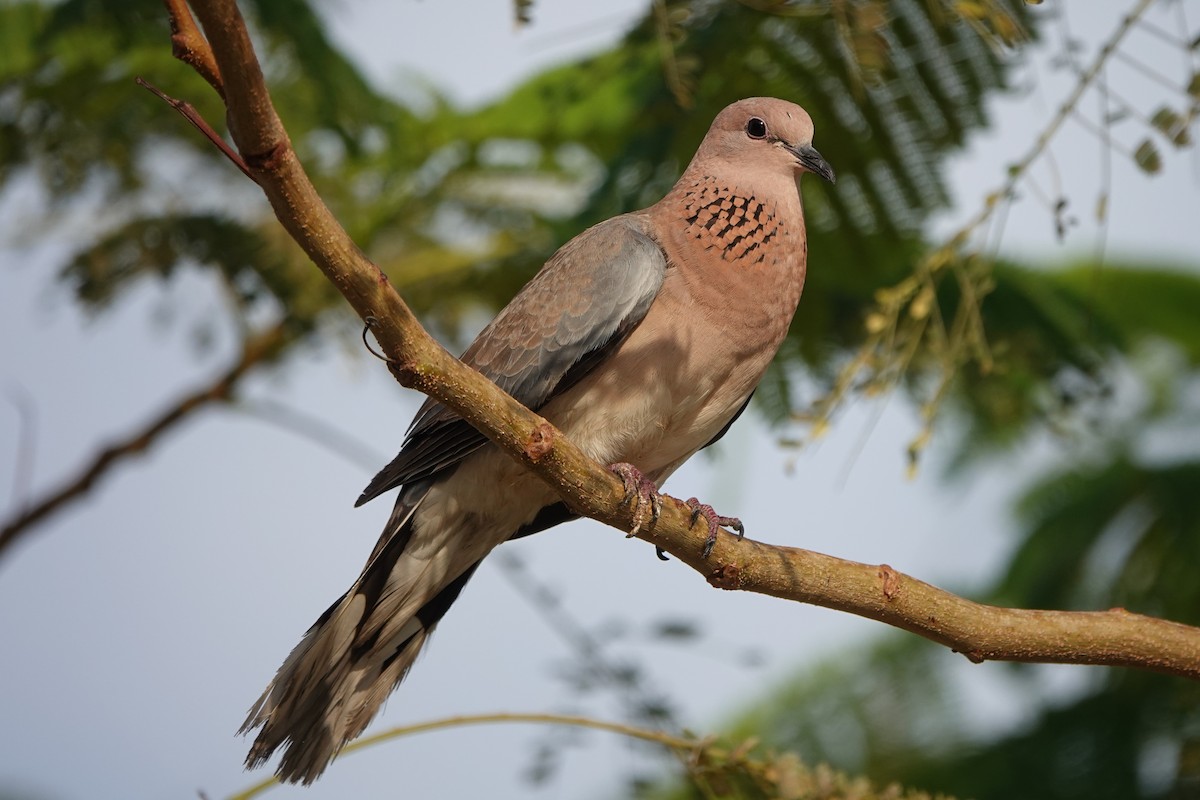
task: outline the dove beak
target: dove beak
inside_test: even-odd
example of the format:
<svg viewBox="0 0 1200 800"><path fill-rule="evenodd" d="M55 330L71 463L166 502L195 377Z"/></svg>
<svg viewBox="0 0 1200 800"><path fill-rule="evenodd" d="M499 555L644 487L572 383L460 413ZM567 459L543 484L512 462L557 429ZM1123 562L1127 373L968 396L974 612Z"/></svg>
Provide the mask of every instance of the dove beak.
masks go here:
<svg viewBox="0 0 1200 800"><path fill-rule="evenodd" d="M833 184L836 179L834 170L814 147L810 145L801 145L797 146L787 145L787 149L794 155L805 170L818 176Z"/></svg>

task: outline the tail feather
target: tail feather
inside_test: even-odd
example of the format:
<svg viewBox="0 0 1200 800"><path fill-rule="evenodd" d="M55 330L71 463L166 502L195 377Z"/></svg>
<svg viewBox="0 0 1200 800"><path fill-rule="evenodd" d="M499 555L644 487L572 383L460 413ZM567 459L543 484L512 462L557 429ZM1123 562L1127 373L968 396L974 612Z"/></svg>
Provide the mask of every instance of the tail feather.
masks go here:
<svg viewBox="0 0 1200 800"><path fill-rule="evenodd" d="M283 663L271 683L251 709L239 733L260 729L245 762L250 769L261 765L279 749L284 750L277 772L282 781L312 783L344 746L362 732L411 667L432 632L478 566L477 560L449 580L413 569L405 570L400 561L411 534L412 514L418 502L402 510L400 502L388 528L395 533L383 538L356 584L319 618ZM396 572L405 572L406 597L394 597ZM406 613L384 613L397 603L412 608L412 599L420 605ZM379 625L380 616L388 619L388 625Z"/></svg>

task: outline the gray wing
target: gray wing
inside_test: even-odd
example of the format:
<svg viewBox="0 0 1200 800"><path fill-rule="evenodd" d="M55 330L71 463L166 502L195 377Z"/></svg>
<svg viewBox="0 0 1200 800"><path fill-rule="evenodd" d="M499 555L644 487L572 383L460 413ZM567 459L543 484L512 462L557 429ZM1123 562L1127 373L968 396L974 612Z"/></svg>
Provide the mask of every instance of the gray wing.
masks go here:
<svg viewBox="0 0 1200 800"><path fill-rule="evenodd" d="M462 362L473 367L527 407L536 410L577 382L606 358L643 320L663 282L668 262L661 248L646 232L641 218L625 215L593 226L563 246L484 330L462 356ZM397 486L428 478L461 462L487 442L486 437L448 408L430 399L419 409L397 457L374 478L356 502L356 507Z"/></svg>

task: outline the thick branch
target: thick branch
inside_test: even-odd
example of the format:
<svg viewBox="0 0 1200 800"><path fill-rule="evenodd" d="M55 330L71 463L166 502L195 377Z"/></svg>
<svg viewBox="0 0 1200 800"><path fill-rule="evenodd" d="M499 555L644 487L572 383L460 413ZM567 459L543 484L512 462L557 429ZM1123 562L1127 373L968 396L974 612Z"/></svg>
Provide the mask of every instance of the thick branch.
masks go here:
<svg viewBox="0 0 1200 800"><path fill-rule="evenodd" d="M101 450L76 476L18 512L0 528L0 557L6 555L11 547L36 524L65 505L82 497L117 462L145 451L162 435L175 427L196 411L212 403L227 400L243 375L255 365L277 353L286 340L285 327L281 324L248 339L237 362L213 382L184 396L139 430Z"/></svg>
<svg viewBox="0 0 1200 800"><path fill-rule="evenodd" d="M322 202L301 167L271 102L244 23L234 0L192 0L225 81L232 136L283 225L363 318L375 317L374 330L400 382L432 396L452 408L547 483L576 511L622 530L633 528L632 510L622 505L623 487L612 473L586 456L549 423L528 410L446 352L425 331L379 269L365 258ZM700 557L705 531L689 529L690 509L669 498L658 522L638 535L680 558L720 588L747 590L847 611L898 626L959 650L975 661L990 659L1136 666L1200 679L1200 629L1117 611L1101 612L1021 611L975 604L884 567L873 567L805 551L722 537L708 560Z"/></svg>

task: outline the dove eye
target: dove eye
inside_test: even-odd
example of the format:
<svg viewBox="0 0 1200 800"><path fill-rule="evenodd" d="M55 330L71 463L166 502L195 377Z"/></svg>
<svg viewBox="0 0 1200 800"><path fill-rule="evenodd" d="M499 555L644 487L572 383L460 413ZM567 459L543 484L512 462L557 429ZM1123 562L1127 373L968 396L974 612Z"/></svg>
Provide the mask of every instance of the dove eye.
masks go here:
<svg viewBox="0 0 1200 800"><path fill-rule="evenodd" d="M765 122L761 118L753 117L748 120L746 127L746 132L749 137L753 139L764 139L767 134L767 127Z"/></svg>

